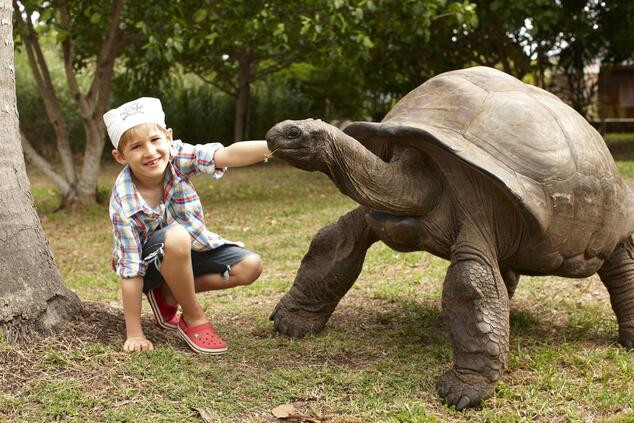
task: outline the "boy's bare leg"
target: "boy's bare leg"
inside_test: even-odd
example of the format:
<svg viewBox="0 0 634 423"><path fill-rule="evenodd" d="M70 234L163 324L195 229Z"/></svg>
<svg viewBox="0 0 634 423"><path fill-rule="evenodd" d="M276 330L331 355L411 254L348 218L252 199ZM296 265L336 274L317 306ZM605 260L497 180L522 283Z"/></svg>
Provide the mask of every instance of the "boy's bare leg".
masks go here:
<svg viewBox="0 0 634 423"><path fill-rule="evenodd" d="M262 271L262 265L260 257L256 254L251 254L246 256L239 262L232 266L230 270L230 276L228 280L223 279L220 274L204 274L195 278L195 292L204 292L212 290L217 290L230 288L242 285L248 285L255 281L260 275Z"/></svg>
<svg viewBox="0 0 634 423"><path fill-rule="evenodd" d="M168 305L173 306L177 306L178 304L171 291L169 287L165 282L161 287L161 293L163 301Z"/></svg>
<svg viewBox="0 0 634 423"><path fill-rule="evenodd" d="M197 293L230 288L242 285L248 285L254 282L260 275L262 271L262 265L260 257L256 254L250 254L231 267L229 280L225 280L220 274L204 274L194 278L195 292ZM162 289L162 297L167 304L172 306L179 305L171 291L168 284L163 284Z"/></svg>
<svg viewBox="0 0 634 423"><path fill-rule="evenodd" d="M173 297L183 310L182 316L188 326L197 326L208 321L203 309L196 299L194 278L191 265L191 237L185 228L180 225L175 225L167 231L164 247L164 256L162 262L160 271Z"/></svg>

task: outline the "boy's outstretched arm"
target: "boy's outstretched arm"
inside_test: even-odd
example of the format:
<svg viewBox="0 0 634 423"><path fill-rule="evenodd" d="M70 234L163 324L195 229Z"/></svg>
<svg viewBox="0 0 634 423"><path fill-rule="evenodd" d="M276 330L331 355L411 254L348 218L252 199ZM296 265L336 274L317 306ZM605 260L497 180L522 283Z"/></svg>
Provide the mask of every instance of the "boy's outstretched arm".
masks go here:
<svg viewBox="0 0 634 423"><path fill-rule="evenodd" d="M247 141L237 142L227 147L221 148L215 152L214 157L215 166L218 168L229 167L237 167L250 165L262 161L270 155L270 152L265 141Z"/></svg>
<svg viewBox="0 0 634 423"><path fill-rule="evenodd" d="M153 350L153 346L151 342L145 338L141 325L140 317L141 315L141 306L143 283L143 277L134 277L122 279L122 299L124 311L124 315L126 326L126 339L123 349L127 352L137 352Z"/></svg>

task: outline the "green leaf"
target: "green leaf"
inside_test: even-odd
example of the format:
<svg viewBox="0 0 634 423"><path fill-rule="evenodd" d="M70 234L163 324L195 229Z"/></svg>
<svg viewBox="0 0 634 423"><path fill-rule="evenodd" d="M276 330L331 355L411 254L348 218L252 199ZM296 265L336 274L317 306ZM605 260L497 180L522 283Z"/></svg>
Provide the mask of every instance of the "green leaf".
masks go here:
<svg viewBox="0 0 634 423"><path fill-rule="evenodd" d="M202 8L200 9L198 9L194 14L193 18L196 23L199 23L206 19L207 15L207 10Z"/></svg>
<svg viewBox="0 0 634 423"><path fill-rule="evenodd" d="M90 18L90 23L93 24L98 24L101 20L102 16L101 14L96 12L97 13L93 13Z"/></svg>
<svg viewBox="0 0 634 423"><path fill-rule="evenodd" d="M370 38L366 35L365 34L362 38L362 43L366 48L370 49L374 47L374 44Z"/></svg>
<svg viewBox="0 0 634 423"><path fill-rule="evenodd" d="M41 22L48 22L52 17L52 9L48 8L46 8L41 12L39 20Z"/></svg>
<svg viewBox="0 0 634 423"><path fill-rule="evenodd" d="M205 36L205 38L208 42L208 46L210 44L213 44L216 39L218 38L218 34L214 32L211 33Z"/></svg>
<svg viewBox="0 0 634 423"><path fill-rule="evenodd" d="M275 36L279 36L285 33L285 25L282 21L282 23L278 23L276 27L273 32L274 37Z"/></svg>
<svg viewBox="0 0 634 423"><path fill-rule="evenodd" d="M61 29L58 28L56 32L56 38L58 43L61 43L66 40L66 39L69 35L69 32L65 30Z"/></svg>

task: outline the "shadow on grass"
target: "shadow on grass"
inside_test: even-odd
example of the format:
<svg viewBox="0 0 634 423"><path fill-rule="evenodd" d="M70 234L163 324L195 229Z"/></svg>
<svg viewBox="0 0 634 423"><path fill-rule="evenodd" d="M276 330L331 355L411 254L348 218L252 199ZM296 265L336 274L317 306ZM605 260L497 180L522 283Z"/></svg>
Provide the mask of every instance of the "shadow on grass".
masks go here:
<svg viewBox="0 0 634 423"><path fill-rule="evenodd" d="M386 345L380 350L399 353L412 352L422 347L438 359L448 359L451 352L451 342L448 329L444 322L438 304L434 302L402 301L388 301L379 299L353 298L338 306L323 332L315 337L318 343L320 337L333 335L343 342L364 345L370 343ZM510 325L511 339L517 340L526 345L553 345L563 343L581 343L614 344L618 336L615 325L598 328L595 321L572 318L554 322L526 310L512 309L510 315ZM100 344L116 350L120 349L124 339L125 327L122 310L97 302L84 302L83 310L74 320L66 323L52 338L53 343L62 342L66 346L80 346L86 343ZM146 336L156 344L169 344L178 349L185 349L173 333L157 328L148 317L144 316L143 325ZM254 328L235 328L252 334ZM272 322L268 327L274 337Z"/></svg>
<svg viewBox="0 0 634 423"><path fill-rule="evenodd" d="M400 351L429 346L444 348L449 347L448 354L451 346L448 330L437 304L433 302L372 300L357 298L339 306L328 323L325 330L322 334L331 332L353 344L370 342L374 339L380 342L381 338L389 338L389 348ZM526 310L518 309L510 309L510 337L527 344L591 343L615 343L617 337L616 326L613 333L597 327L595 321L576 318L564 319L558 323L550 321ZM74 320L64 323L57 333L51 337L67 346L80 346L86 343L95 343L110 347L121 348L125 332L125 325L122 310L97 302L84 302L84 308ZM171 344L178 349L182 347L173 333L157 328L148 317L144 315L143 326L147 336L156 344ZM241 328L250 333L253 328ZM270 329L272 336L274 330L270 324Z"/></svg>
<svg viewBox="0 0 634 423"><path fill-rule="evenodd" d="M379 338L385 337L389 339L391 349L399 351L422 347L443 348L448 350L442 355L448 357L452 348L448 330L437 304L432 302L375 300L370 304L341 304L327 325L325 330L335 330L350 338L353 343L366 341L373 336ZM512 341L527 345L559 345L564 343L584 345L589 343L607 345L617 344L618 333L615 322L598 322L596 316L600 314L596 310L588 309L585 313L568 315L567 310L561 310L562 319L556 322L551 321L549 315L541 316L530 311L511 307L510 315L510 337Z"/></svg>

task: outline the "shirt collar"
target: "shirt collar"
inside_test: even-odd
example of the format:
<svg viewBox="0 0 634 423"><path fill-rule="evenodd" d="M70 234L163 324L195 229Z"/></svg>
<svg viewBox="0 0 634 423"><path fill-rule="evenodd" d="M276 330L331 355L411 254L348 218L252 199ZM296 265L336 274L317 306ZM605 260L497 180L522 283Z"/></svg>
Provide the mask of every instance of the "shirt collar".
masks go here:
<svg viewBox="0 0 634 423"><path fill-rule="evenodd" d="M144 212L151 215L154 211L149 207L133 182L131 168L127 164L123 170L120 177L116 184L116 190L118 195L121 200L121 206L125 216L130 217L139 212ZM163 203L167 204L172 196L174 183L178 183L180 178L174 170L170 159L166 168L166 172L163 183Z"/></svg>

